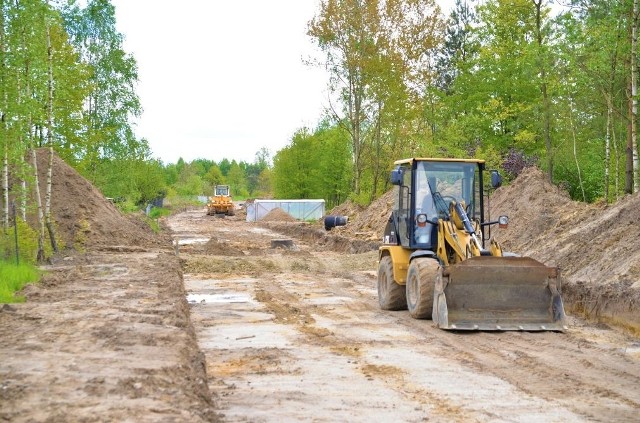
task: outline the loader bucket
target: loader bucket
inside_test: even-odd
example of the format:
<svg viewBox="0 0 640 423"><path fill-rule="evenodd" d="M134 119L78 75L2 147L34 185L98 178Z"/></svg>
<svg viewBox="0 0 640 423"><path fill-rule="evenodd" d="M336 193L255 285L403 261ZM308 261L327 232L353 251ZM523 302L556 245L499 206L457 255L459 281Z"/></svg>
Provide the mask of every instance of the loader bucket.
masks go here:
<svg viewBox="0 0 640 423"><path fill-rule="evenodd" d="M436 280L434 295L433 320L439 328L453 330L491 330L562 331L566 330L563 303L559 292L558 273L556 267L548 267L532 258L481 256L470 258L458 264L448 266Z"/></svg>

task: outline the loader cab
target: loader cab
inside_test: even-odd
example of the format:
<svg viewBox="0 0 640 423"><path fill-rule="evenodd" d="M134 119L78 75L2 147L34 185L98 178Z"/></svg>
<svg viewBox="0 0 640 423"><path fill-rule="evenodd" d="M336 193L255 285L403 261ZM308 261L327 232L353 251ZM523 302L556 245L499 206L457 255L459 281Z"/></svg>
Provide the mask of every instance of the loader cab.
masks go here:
<svg viewBox="0 0 640 423"><path fill-rule="evenodd" d="M227 185L216 185L214 191L214 195L217 196L229 196L229 186Z"/></svg>
<svg viewBox="0 0 640 423"><path fill-rule="evenodd" d="M484 162L479 160L451 159L408 159L397 161L391 173L391 184L398 186L393 212L385 236L390 236L391 241L396 240L397 244L409 249L436 250L438 237L438 219L449 221L449 206L453 200L458 203L464 202L465 209L470 219L483 221L482 193L482 172L484 168Z"/></svg>

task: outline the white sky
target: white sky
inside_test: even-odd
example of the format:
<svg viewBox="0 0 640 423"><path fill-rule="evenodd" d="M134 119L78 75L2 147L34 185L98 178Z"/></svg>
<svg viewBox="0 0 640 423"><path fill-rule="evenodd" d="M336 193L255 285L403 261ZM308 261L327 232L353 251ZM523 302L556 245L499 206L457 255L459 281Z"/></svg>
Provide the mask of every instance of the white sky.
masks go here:
<svg viewBox="0 0 640 423"><path fill-rule="evenodd" d="M137 89L144 111L137 123L136 136L147 139L155 157L166 163L174 163L181 157L187 161L203 158L219 161L224 158L252 163L258 150L266 146L273 155L287 144L296 130L305 126L314 128L321 116L326 96L326 76L321 70L305 65L302 61L315 51L310 38L306 34L306 25L316 12L317 0L184 0L180 2L164 0L111 0L116 9L117 28L125 37L124 49L134 56L138 64L139 82Z"/></svg>
<svg viewBox="0 0 640 423"><path fill-rule="evenodd" d="M181 157L188 162L198 157L218 161L225 159L254 163L256 152L263 147L268 148L272 156L289 143L296 130L303 127L315 128L328 104L327 77L323 70L305 65L303 59L322 56L306 33L307 24L317 12L319 0L163 0L110 0L116 11L117 29L125 36L124 49L135 57L138 64L139 80L137 90L144 112L136 124L136 137L147 139L154 156L166 163L175 163Z"/></svg>

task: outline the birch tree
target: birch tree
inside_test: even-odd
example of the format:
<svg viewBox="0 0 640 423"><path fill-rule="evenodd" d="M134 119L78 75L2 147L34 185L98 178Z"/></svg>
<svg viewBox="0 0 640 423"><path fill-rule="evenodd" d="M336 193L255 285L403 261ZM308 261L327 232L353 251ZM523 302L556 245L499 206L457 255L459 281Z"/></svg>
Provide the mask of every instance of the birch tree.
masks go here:
<svg viewBox="0 0 640 423"><path fill-rule="evenodd" d="M638 142L637 131L638 109L638 30L639 0L633 0L631 27L631 84L630 133L628 149L628 154L630 157L631 165L627 172L627 193L638 192L640 181L640 177L638 173L639 162L638 161Z"/></svg>
<svg viewBox="0 0 640 423"><path fill-rule="evenodd" d="M117 31L114 6L107 0L89 0L83 9L73 4L63 10L66 28L69 33L72 44L79 53L81 60L91 68L90 83L91 90L85 98L84 106L85 124L85 131L81 139L81 144L74 146L75 153L81 157L84 174L95 182L99 177L97 168L99 159L123 159L132 154L142 145L135 139L130 122L130 118L139 116L142 111L139 98L135 92L135 85L138 79L136 60L123 50L123 35Z"/></svg>
<svg viewBox="0 0 640 423"><path fill-rule="evenodd" d="M334 123L344 124L351 138L353 161L353 190L356 196L361 195L364 174L368 174L373 182L368 188L373 195L376 191L377 179L384 165L377 159L398 152L393 148L400 136L405 151L416 151L420 146L411 135L410 123L415 125L417 116L410 113L424 110L426 87L434 85L435 78L434 73L435 51L442 41L443 24L438 7L433 0L381 0L375 1L353 0L327 0L320 3L320 10L309 24L308 34L315 40L325 56L325 66L330 72L329 86L331 91L337 94L339 104L331 107Z"/></svg>

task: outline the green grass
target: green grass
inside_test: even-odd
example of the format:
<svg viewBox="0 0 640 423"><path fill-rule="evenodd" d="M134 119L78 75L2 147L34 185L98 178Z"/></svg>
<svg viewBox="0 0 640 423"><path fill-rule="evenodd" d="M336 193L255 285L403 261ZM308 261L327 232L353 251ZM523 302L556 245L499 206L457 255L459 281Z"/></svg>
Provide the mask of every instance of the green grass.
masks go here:
<svg viewBox="0 0 640 423"><path fill-rule="evenodd" d="M164 208L152 207L150 211L149 218L153 219L157 219L160 217L168 216L171 215L171 210L167 209L169 208Z"/></svg>
<svg viewBox="0 0 640 423"><path fill-rule="evenodd" d="M21 290L25 285L38 281L40 277L40 271L34 265L28 264L17 264L4 261L0 261L0 303L11 303L24 302L24 297L19 296L15 297L15 292Z"/></svg>

